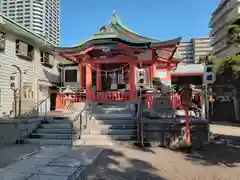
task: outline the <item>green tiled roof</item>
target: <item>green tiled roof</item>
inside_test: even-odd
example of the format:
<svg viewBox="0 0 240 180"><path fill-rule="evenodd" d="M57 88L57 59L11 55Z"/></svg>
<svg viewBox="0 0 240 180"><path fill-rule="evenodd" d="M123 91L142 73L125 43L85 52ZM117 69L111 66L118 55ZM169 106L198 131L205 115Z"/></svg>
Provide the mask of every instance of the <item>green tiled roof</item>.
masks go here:
<svg viewBox="0 0 240 180"><path fill-rule="evenodd" d="M153 47L157 46L162 43L165 45L164 43L175 43L181 40L180 39L180 38L168 41L163 41L163 42L149 38L140 35L132 31L123 25L120 20L116 14L116 12L114 12L111 18L111 20L110 24L101 27L99 31L95 33L92 37L87 40L83 41L79 44L75 46L71 47L56 47L56 50L65 50L70 52L73 51L80 51L86 47L87 45L85 44L96 44L97 41L100 42L99 40L104 40L104 43L108 43L115 40L116 41L117 39L123 41L132 45L132 46L136 45L138 46L145 47L148 45L152 44L154 46L150 46Z"/></svg>

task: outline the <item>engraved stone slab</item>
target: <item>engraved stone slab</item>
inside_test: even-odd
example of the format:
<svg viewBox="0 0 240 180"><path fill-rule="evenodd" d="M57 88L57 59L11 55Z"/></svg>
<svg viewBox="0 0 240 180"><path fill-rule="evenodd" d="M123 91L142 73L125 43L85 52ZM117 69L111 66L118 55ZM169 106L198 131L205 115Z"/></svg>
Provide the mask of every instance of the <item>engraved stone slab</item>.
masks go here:
<svg viewBox="0 0 240 180"><path fill-rule="evenodd" d="M56 166L71 167L78 167L82 165L82 161L81 160L72 158L60 157L59 159L53 160L50 164L49 162L49 166Z"/></svg>
<svg viewBox="0 0 240 180"><path fill-rule="evenodd" d="M95 155L94 157L88 157L82 154L77 155L79 156L68 154L70 155L65 155L60 158L69 159L75 159L79 161L79 163L80 161L82 166L86 166L92 164L94 159L95 159Z"/></svg>
<svg viewBox="0 0 240 180"><path fill-rule="evenodd" d="M27 180L68 180L68 176L61 176L47 175L42 175L36 174L34 175Z"/></svg>
<svg viewBox="0 0 240 180"><path fill-rule="evenodd" d="M67 154L61 157L61 158L76 159L80 161L81 163L81 165L86 166L92 163L97 156L102 152L102 149L100 148L96 148L90 147L92 148L82 150L81 148L76 148L72 150Z"/></svg>
<svg viewBox="0 0 240 180"><path fill-rule="evenodd" d="M31 156L31 158L39 158L54 159L59 157L64 154L59 153L61 154L57 153L53 154L43 152L39 152L41 153L38 153L34 155Z"/></svg>
<svg viewBox="0 0 240 180"><path fill-rule="evenodd" d="M52 147L49 147L43 148L40 152L35 154L29 157L38 158L47 158L51 159L59 157L69 152L70 148L65 146L56 146Z"/></svg>
<svg viewBox="0 0 240 180"><path fill-rule="evenodd" d="M69 176L73 174L77 169L77 168L68 167L64 167L50 166L44 166L46 167L41 167L38 172L38 174L49 175L64 176Z"/></svg>
<svg viewBox="0 0 240 180"><path fill-rule="evenodd" d="M24 166L32 167L37 166L44 166L46 165L51 161L53 160L49 159L44 158L46 159L40 158L28 158L21 160L15 163L14 165L17 166L15 165Z"/></svg>

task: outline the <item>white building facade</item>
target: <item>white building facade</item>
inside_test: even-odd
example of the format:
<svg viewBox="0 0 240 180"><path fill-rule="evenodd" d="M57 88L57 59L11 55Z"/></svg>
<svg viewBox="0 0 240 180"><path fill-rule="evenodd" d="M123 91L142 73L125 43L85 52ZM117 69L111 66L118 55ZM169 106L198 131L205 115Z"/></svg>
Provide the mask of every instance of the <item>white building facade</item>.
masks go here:
<svg viewBox="0 0 240 180"><path fill-rule="evenodd" d="M14 92L12 86L18 88L17 95L18 103L21 95L22 109L22 113L25 113L36 106L36 103L48 98L46 102L45 101L48 112L52 103L50 97L53 93L57 93L53 90L56 89L60 82L58 65L59 61L64 60L60 57L53 54L54 46L40 36L19 25L2 15L0 15L1 38L0 41L0 116L5 115L12 115L14 110ZM21 84L20 81L20 74L18 68L21 70ZM21 89L21 94L19 90L19 89Z"/></svg>
<svg viewBox="0 0 240 180"><path fill-rule="evenodd" d="M192 64L197 62L200 58L205 57L211 54L212 52L212 38L207 37L203 37L201 38L193 38L189 41L184 41L180 42L179 46L177 51L179 56L180 55L183 59L184 64L185 63Z"/></svg>
<svg viewBox="0 0 240 180"><path fill-rule="evenodd" d="M52 43L56 45L59 45L60 39L60 0L0 0L1 4L0 6L1 8L1 12L6 16L27 28L39 35L40 35L45 38Z"/></svg>
<svg viewBox="0 0 240 180"><path fill-rule="evenodd" d="M233 44L229 44L228 41L228 29L230 24L238 18L239 18L240 12L240 0L222 0L221 2L216 9L212 14L209 25L210 29L211 27L210 36L214 38L213 39L212 43L213 49L213 55L217 57L222 58L233 55L234 54L238 52L239 52L239 47Z"/></svg>

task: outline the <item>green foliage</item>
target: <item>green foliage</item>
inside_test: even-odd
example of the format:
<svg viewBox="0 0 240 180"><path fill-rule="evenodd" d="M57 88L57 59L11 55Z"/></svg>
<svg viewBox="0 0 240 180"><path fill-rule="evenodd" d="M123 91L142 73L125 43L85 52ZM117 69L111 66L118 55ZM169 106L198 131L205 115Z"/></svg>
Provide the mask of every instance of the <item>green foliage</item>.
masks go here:
<svg viewBox="0 0 240 180"><path fill-rule="evenodd" d="M228 29L228 33L229 43L240 43L240 18L238 18L233 22L232 22Z"/></svg>
<svg viewBox="0 0 240 180"><path fill-rule="evenodd" d="M198 58L200 59L197 61L197 64L206 64L210 65L213 64L212 59L211 61L210 56L203 56Z"/></svg>
<svg viewBox="0 0 240 180"><path fill-rule="evenodd" d="M219 75L217 79L218 81L233 82L240 78L240 74L238 69L239 67L237 63L240 62L240 56L234 56L223 60L214 60L214 63L216 67L216 70L218 74Z"/></svg>

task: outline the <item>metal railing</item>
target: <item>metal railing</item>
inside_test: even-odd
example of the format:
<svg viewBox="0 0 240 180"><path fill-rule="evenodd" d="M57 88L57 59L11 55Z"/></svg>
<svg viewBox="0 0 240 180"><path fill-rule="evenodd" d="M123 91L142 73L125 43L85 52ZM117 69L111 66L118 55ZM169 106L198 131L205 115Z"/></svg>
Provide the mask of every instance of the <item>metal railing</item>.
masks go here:
<svg viewBox="0 0 240 180"><path fill-rule="evenodd" d="M21 142L27 139L28 139L29 134L33 132L32 131L36 129L39 124L40 121L41 123L41 120L45 120L47 115L47 100L51 97L49 96L44 99L37 102L35 106L32 110L28 112L23 114L22 117L29 118L29 120L25 123L27 124L27 128L20 129L20 140L18 140L18 143L23 143ZM44 106L44 114L43 119L39 119L39 109L42 108L43 104ZM35 122L36 124L33 127L33 125Z"/></svg>
<svg viewBox="0 0 240 180"><path fill-rule="evenodd" d="M81 139L82 134L82 130L87 128L86 125L87 127L87 122L88 118L87 120L88 117L85 111L87 109L87 105L85 104L83 108L83 110L82 108L78 114L77 112L77 114L74 118L70 125L71 127L71 133L73 138L74 136L75 134L77 137L77 139ZM71 139L71 143L73 146L73 139L72 137ZM85 121L85 125L84 123Z"/></svg>

